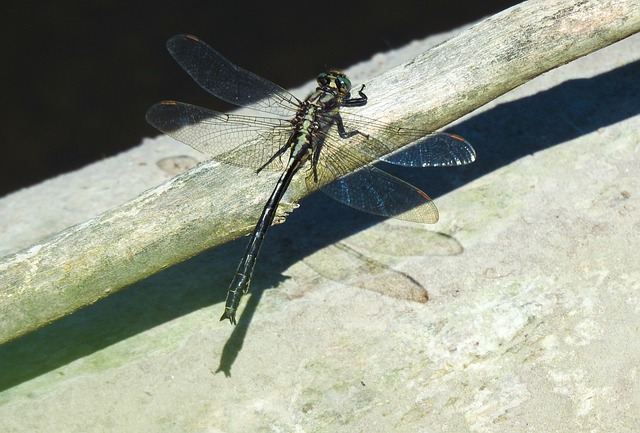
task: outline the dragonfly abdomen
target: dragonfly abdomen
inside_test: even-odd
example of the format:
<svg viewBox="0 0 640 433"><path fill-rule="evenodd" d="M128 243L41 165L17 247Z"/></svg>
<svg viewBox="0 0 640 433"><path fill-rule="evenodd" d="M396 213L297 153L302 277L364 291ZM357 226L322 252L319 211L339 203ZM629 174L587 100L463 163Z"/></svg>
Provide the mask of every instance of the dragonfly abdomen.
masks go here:
<svg viewBox="0 0 640 433"><path fill-rule="evenodd" d="M220 319L221 320L229 319L232 324L236 323L235 315L242 296L249 290L250 281L260 249L267 231L272 224L279 204L292 179L295 174L304 163L308 157L308 153L302 148L299 153L291 156L286 169L282 174L272 193L264 207L257 224L252 233L244 255L239 265L234 278L229 288L226 299L224 312Z"/></svg>

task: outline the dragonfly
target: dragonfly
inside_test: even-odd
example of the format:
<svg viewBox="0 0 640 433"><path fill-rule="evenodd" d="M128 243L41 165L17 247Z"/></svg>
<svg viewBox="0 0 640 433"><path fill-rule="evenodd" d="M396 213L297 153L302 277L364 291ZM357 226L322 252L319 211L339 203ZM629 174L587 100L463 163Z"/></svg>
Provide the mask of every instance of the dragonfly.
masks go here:
<svg viewBox="0 0 640 433"><path fill-rule="evenodd" d="M221 163L253 169L257 172L279 170L281 175L264 207L228 290L222 319L236 325L236 315L242 296L247 293L258 255L266 233L273 222L279 204L296 173L306 166L305 184L310 191L319 189L338 201L365 212L422 223L435 223L439 219L437 208L428 195L416 187L372 165L377 159L396 165L414 167L457 166L474 162L476 154L472 146L460 136L444 133L433 133L394 126L358 115L348 109L366 106L368 99L363 86L353 96L351 82L343 72L331 69L318 75L316 88L304 101L272 82L234 64L197 37L190 35L177 35L168 40L167 49L180 66L205 90L223 101L259 112L269 113L269 117L257 115L228 114L176 101L163 101L152 106L146 113L146 119L152 126ZM406 145L412 145L400 153L395 150Z"/></svg>

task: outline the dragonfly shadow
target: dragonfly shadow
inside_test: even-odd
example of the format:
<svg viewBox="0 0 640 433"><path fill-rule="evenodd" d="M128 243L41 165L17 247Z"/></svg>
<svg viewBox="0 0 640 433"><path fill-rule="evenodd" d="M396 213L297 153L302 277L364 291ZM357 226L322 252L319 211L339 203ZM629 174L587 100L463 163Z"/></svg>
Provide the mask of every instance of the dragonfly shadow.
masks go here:
<svg viewBox="0 0 640 433"><path fill-rule="evenodd" d="M161 272L45 328L0 346L0 391L47 372L156 326L215 303L222 303L247 239L242 238ZM499 105L456 125L453 132L463 136L475 147L479 158L467 167L388 170L426 191L434 199L525 156L554 146L639 114L640 65L638 61L588 79L571 80L533 95ZM283 281L282 271L311 254L377 223L383 219L353 210L318 193L301 202L301 208L289 216L286 223L270 231L252 283L251 296L239 318L239 322L223 352L219 369L229 376L231 367L243 344L246 333L263 291Z"/></svg>

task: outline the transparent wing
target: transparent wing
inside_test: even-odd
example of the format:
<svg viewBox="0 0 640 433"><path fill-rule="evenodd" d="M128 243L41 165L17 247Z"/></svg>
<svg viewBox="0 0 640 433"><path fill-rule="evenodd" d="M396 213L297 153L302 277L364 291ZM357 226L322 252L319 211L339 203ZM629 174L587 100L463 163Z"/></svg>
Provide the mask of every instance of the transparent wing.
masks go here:
<svg viewBox="0 0 640 433"><path fill-rule="evenodd" d="M444 167L465 165L475 161L476 154L472 146L465 140L459 136L446 133L434 133L425 136L410 145L380 159L385 162L397 165L415 167Z"/></svg>
<svg viewBox="0 0 640 433"><path fill-rule="evenodd" d="M431 133L424 131L391 126L387 124L347 112L340 112L347 130L355 130L380 142L390 151L405 146L381 158L382 161L397 165L415 167L456 166L468 164L475 161L476 155L475 150L466 140L459 136L446 133Z"/></svg>
<svg viewBox="0 0 640 433"><path fill-rule="evenodd" d="M370 165L380 155L389 154L380 160L399 165L420 167L461 165L472 162L475 158L475 152L469 143L457 136L443 133L432 134L422 131L390 126L379 122L346 112L342 117L346 130L353 134L349 139L340 138L336 124L326 118L325 122L328 126L318 140L317 144L322 147L316 170L321 189L334 199L362 211L422 223L434 223L438 221L438 210L427 194L410 184ZM314 173L310 172L307 178L308 185L315 181ZM411 146L393 153L392 149L406 145Z"/></svg>
<svg viewBox="0 0 640 433"><path fill-rule="evenodd" d="M192 35L178 35L171 38L167 43L167 49L180 66L205 90L224 101L240 106L284 116L293 116L300 102L295 96L279 86L251 72L239 67L228 60L204 42Z"/></svg>
<svg viewBox="0 0 640 433"><path fill-rule="evenodd" d="M237 166L258 169L272 157L280 148L286 144L292 130L291 122L283 119L225 114L192 105L174 101L165 101L152 106L146 113L146 120L153 126L170 136L190 146L217 161ZM277 170L283 168L282 161L277 159L265 169Z"/></svg>
<svg viewBox="0 0 640 433"><path fill-rule="evenodd" d="M334 199L359 210L377 215L424 223L435 223L438 219L438 211L429 197L420 189L369 164L376 159L376 155L385 153L387 146L375 138L359 134L349 139L340 138L333 124L325 134L318 138L318 145L322 146L316 169L318 185L322 191ZM306 180L308 187L313 187L316 181L313 170L309 170Z"/></svg>
<svg viewBox="0 0 640 433"><path fill-rule="evenodd" d="M357 171L342 177L322 187L322 191L334 199L359 210L381 216L392 217L409 221L424 223L434 223L438 221L439 217L436 206L426 194L416 187L400 179L370 165L367 165ZM307 180L312 178L308 175Z"/></svg>

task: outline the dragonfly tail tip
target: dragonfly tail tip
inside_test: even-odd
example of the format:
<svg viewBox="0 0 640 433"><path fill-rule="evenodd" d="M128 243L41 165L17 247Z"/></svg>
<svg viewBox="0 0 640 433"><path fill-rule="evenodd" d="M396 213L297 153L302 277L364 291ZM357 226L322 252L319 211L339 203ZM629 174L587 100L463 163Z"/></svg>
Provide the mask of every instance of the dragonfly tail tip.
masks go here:
<svg viewBox="0 0 640 433"><path fill-rule="evenodd" d="M229 319L229 320L232 325L236 325L235 313L230 313L225 310L225 311L222 316L221 315L220 321L224 321L225 319Z"/></svg>

